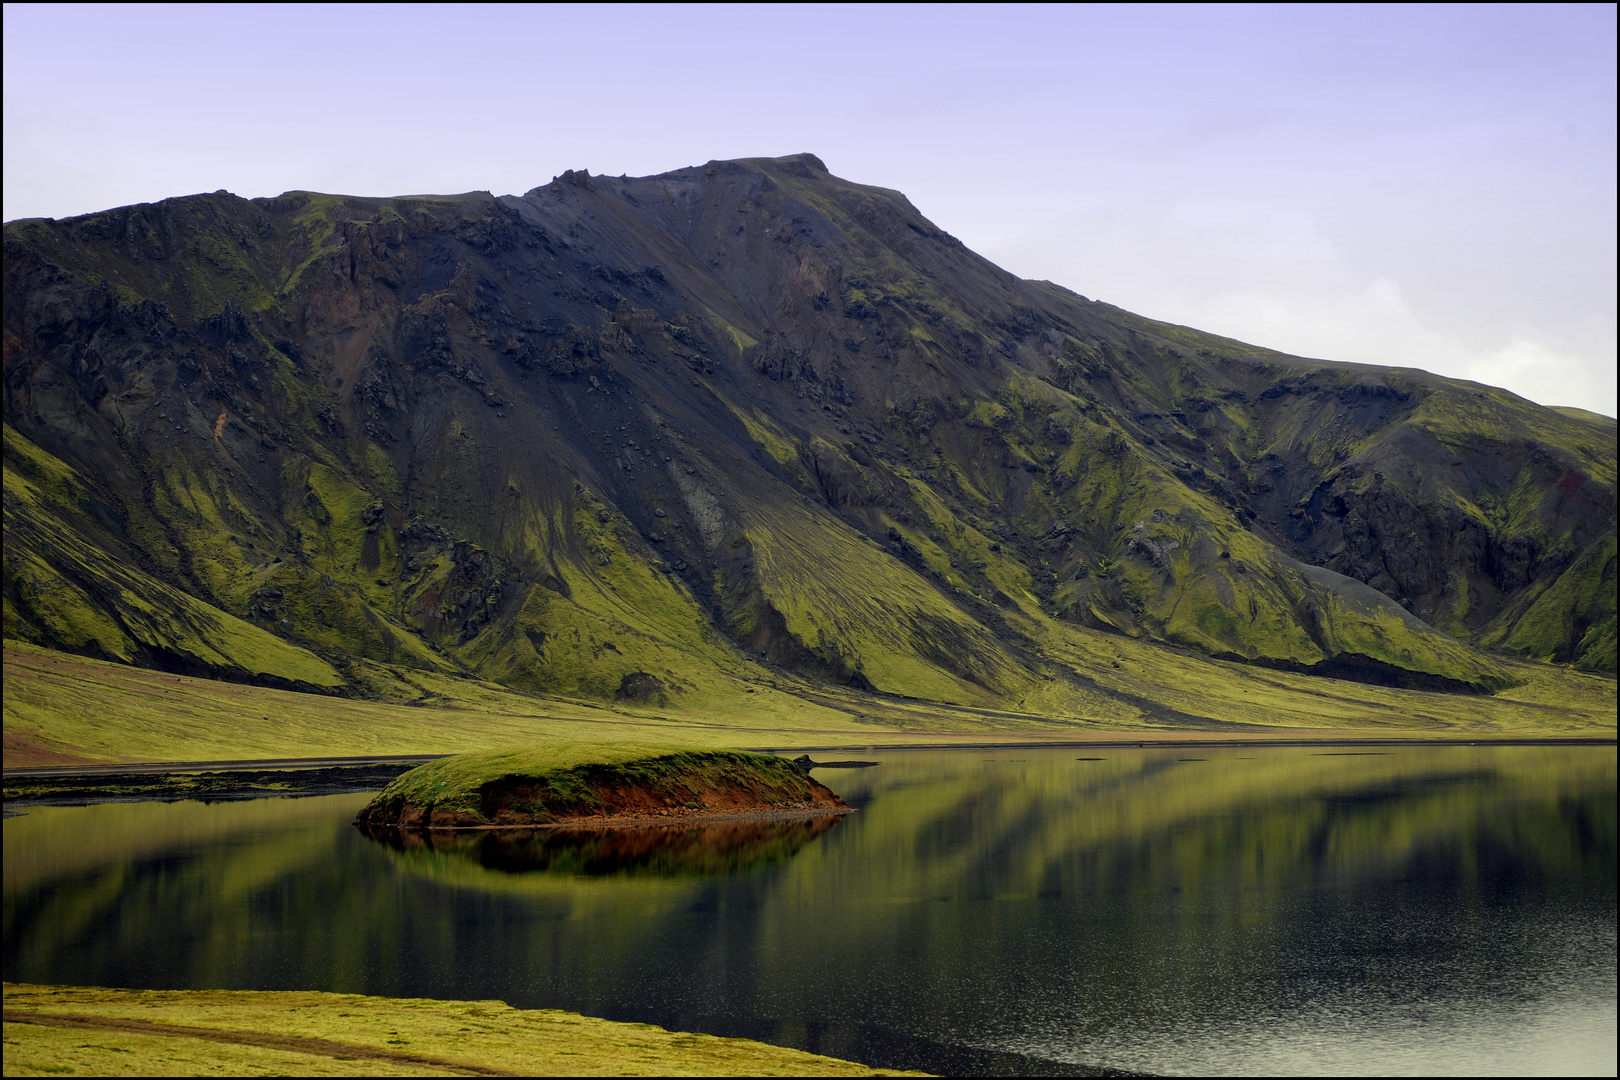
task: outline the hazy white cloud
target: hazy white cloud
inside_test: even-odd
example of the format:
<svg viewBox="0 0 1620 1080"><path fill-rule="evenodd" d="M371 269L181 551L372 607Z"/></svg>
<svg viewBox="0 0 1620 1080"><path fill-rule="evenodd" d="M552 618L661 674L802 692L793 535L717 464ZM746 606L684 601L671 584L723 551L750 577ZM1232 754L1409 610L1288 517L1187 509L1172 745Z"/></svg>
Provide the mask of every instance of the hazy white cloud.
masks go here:
<svg viewBox="0 0 1620 1080"><path fill-rule="evenodd" d="M1589 360L1604 349L1602 340L1578 343L1525 326L1514 327L1497 345L1481 348L1427 326L1408 303L1398 282L1378 277L1356 293L1309 292L1309 283L1287 290L1217 292L1199 306L1191 324L1301 355L1414 368L1502 387L1532 400L1612 413L1616 389L1614 369ZM1611 328L1606 347L1612 355L1615 339Z"/></svg>
<svg viewBox="0 0 1620 1080"><path fill-rule="evenodd" d="M1362 267L1322 230L1308 206L1258 199L1144 196L1080 191L1060 200L1084 207L1057 220L1040 220L1040 211L1060 201L1056 194L1029 197L1018 229L1008 229L1007 214L967 223L980 234L968 243L1020 275L1049 279L1092 297L1153 317L1306 357L1410 367L1502 387L1543 404L1573 405L1614 416L1616 331L1612 310L1554 328L1537 326L1512 310L1485 313L1464 307L1473 317L1464 333L1421 311L1386 266ZM975 201L967 191L955 190L946 201L967 205Z"/></svg>

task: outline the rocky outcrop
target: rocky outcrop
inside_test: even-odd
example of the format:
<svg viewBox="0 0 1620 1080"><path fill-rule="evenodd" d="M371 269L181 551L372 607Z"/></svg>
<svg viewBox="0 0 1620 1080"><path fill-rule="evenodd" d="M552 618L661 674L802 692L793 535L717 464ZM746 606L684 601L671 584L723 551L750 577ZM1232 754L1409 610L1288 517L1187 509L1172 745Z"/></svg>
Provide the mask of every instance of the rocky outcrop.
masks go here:
<svg viewBox="0 0 1620 1080"><path fill-rule="evenodd" d="M676 753L620 754L613 760L512 768L514 761L489 755L462 755L425 765L397 779L360 812L357 824L417 829L606 825L760 816L837 814L849 811L841 798L786 760L774 756L727 751L689 751ZM493 766L501 775L486 777Z"/></svg>

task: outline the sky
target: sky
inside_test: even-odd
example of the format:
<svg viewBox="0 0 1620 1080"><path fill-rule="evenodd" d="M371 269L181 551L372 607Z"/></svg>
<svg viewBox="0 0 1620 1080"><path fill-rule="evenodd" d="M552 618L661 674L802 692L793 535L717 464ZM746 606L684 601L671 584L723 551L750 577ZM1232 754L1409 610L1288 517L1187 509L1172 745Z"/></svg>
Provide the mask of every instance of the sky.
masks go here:
<svg viewBox="0 0 1620 1080"><path fill-rule="evenodd" d="M219 188L250 198L301 189L368 195L530 190L568 168L642 176L718 159L816 152L837 176L900 190L934 222L1001 266L1146 315L1306 356L1406 366L1503 386L1540 403L1616 414L1616 9L1614 5L1164 6L211 6L4 5L4 217L58 217Z"/></svg>

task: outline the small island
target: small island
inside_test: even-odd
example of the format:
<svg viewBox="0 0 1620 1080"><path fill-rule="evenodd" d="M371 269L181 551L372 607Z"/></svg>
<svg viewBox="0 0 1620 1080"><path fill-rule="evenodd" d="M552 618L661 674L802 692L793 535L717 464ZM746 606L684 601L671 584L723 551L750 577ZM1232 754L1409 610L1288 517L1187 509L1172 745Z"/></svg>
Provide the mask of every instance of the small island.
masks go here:
<svg viewBox="0 0 1620 1080"><path fill-rule="evenodd" d="M842 798L783 757L741 751L615 743L566 743L509 750L456 755L425 764L396 778L359 813L357 824L415 829L570 828L653 824L677 821L800 817L850 813Z"/></svg>

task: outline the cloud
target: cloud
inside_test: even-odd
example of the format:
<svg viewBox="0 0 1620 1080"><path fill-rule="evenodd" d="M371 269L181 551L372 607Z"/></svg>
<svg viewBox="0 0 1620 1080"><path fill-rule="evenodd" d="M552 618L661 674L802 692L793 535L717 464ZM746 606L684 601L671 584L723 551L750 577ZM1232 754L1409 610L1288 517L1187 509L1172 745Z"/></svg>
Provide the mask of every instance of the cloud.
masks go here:
<svg viewBox="0 0 1620 1080"><path fill-rule="evenodd" d="M1315 295L1305 289L1217 291L1201 304L1192 321L1196 326L1292 353L1321 358L1416 368L1500 387L1546 405L1572 405L1611 415L1615 414L1615 367L1591 362L1589 356L1603 347L1600 341L1576 342L1526 326L1511 328L1505 337L1482 347L1432 328L1409 304L1398 281L1377 277L1356 293ZM1614 350L1612 327L1607 349Z"/></svg>
<svg viewBox="0 0 1620 1080"><path fill-rule="evenodd" d="M73 213L221 187L252 197L303 187L374 195L481 189L520 193L569 167L641 175L719 158L815 151L842 177L902 190L939 225L1017 274L1053 280L1132 310L1297 353L1418 367L1502 384L1537 401L1615 411L1614 6L1246 8L1078 5L1025 8L862 8L823 18L797 7L761 8L739 22L731 9L528 6L399 9L380 23L371 7L323 7L320 34L275 7L152 8L14 4L5 8L5 216Z"/></svg>
<svg viewBox="0 0 1620 1080"><path fill-rule="evenodd" d="M1419 369L1502 387L1545 405L1572 405L1609 415L1616 413L1615 322L1612 314L1593 315L1563 326L1536 325L1484 305L1465 306L1466 323L1424 306L1402 284L1399 267L1358 265L1307 204L1258 199L1161 197L1085 191L1070 198L1080 208L1058 222L989 220L982 210L963 239L1018 275L1043 278L1139 313L1302 356ZM938 192L966 211L968 191Z"/></svg>

